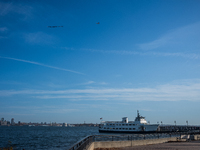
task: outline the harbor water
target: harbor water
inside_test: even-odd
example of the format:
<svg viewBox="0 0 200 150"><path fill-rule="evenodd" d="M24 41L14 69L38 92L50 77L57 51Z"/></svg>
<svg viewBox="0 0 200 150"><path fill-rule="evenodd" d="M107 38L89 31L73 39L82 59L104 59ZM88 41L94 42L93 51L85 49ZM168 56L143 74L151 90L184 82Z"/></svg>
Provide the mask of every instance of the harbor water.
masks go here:
<svg viewBox="0 0 200 150"><path fill-rule="evenodd" d="M24 126L9 126L11 127L4 126L0 126L0 149L7 147L13 147L14 150L41 150L50 149L48 150L68 149L75 143L85 137L89 135L97 135L99 134L98 129L98 127L53 127L49 126L45 127L39 126L32 127Z"/></svg>

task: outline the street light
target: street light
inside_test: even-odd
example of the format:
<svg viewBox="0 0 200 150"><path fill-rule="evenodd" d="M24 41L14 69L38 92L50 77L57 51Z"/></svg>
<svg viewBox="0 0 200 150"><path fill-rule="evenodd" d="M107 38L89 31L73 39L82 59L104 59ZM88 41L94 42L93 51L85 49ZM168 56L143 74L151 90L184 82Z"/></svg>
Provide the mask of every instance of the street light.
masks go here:
<svg viewBox="0 0 200 150"><path fill-rule="evenodd" d="M188 127L188 120L186 122Z"/></svg>
<svg viewBox="0 0 200 150"><path fill-rule="evenodd" d="M176 121L174 121L175 125L176 127Z"/></svg>

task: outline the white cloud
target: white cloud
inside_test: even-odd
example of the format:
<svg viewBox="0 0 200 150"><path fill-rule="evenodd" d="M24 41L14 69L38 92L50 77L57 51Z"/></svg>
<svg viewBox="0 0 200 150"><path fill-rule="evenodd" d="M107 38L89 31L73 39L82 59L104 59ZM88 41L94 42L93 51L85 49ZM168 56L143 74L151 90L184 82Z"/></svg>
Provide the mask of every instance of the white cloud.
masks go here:
<svg viewBox="0 0 200 150"><path fill-rule="evenodd" d="M0 30L0 32L4 32L8 30L8 28L6 27L1 27Z"/></svg>
<svg viewBox="0 0 200 150"><path fill-rule="evenodd" d="M15 13L23 15L26 17L30 17L32 9L34 9L30 6L26 5L24 5L21 3L5 2L0 2L0 16L4 16L10 13Z"/></svg>
<svg viewBox="0 0 200 150"><path fill-rule="evenodd" d="M143 50L150 50L158 48L171 48L176 49L181 48L181 50L187 48L188 51L192 50L196 50L200 48L200 42L199 44L200 34L200 29L199 31L200 22L193 24L187 26L181 27L164 35L159 38L147 43L145 43L139 44L139 48ZM189 48L191 49L188 49Z"/></svg>
<svg viewBox="0 0 200 150"><path fill-rule="evenodd" d="M70 108L63 105L59 106L60 105L56 106L55 105L51 106L46 105L44 106L9 106L5 108L7 109L11 109L11 110L15 109L16 110L18 109L27 111L28 109L32 114L32 115L36 113L61 113L72 112L79 111L81 110L77 109L77 107L80 107L78 106L77 105L76 109Z"/></svg>
<svg viewBox="0 0 200 150"><path fill-rule="evenodd" d="M200 99L200 80L195 80L195 81L179 83L175 84L171 83L172 84L168 84L157 86L153 88L126 88L120 89L112 88L90 89L74 89L66 90L50 91L46 90L42 91L38 90L25 90L19 91L11 90L13 91L7 90L0 91L0 95L1 97L5 96L24 95L29 95L37 99L62 99L79 101L86 100L107 100L116 101L114 100L121 101L179 101L183 100L194 101L199 101Z"/></svg>
<svg viewBox="0 0 200 150"><path fill-rule="evenodd" d="M93 81L89 81L84 84L92 84L96 82Z"/></svg>
<svg viewBox="0 0 200 150"><path fill-rule="evenodd" d="M27 43L34 44L52 44L54 40L55 41L57 40L54 36L41 32L37 32L35 33L28 33L24 34L24 38Z"/></svg>
<svg viewBox="0 0 200 150"><path fill-rule="evenodd" d="M199 59L200 57L200 55L199 54L184 52L155 52L151 51L147 52L143 52L123 50L103 50L87 49L79 49L81 50L93 52L108 54L126 55L138 55L142 56L151 55L156 56L171 57L180 57L192 59Z"/></svg>

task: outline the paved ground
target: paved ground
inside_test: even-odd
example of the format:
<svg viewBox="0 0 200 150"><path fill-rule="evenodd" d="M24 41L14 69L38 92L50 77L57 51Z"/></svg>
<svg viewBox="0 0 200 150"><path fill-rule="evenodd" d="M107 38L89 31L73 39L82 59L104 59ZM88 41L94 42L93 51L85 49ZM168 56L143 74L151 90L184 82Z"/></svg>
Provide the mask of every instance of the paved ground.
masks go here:
<svg viewBox="0 0 200 150"><path fill-rule="evenodd" d="M200 141L193 141L189 142L175 142L165 143L152 145L138 146L123 148L119 149L122 150L200 150Z"/></svg>
<svg viewBox="0 0 200 150"><path fill-rule="evenodd" d="M200 150L200 141L192 141L190 142L173 142L158 144L150 145L138 146L122 148L98 148L94 150Z"/></svg>

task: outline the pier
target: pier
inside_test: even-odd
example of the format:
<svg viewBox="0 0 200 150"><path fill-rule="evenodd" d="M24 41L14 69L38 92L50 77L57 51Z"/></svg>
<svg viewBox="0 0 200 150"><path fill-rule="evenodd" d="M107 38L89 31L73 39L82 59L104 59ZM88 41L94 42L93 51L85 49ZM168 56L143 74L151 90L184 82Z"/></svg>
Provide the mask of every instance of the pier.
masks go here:
<svg viewBox="0 0 200 150"><path fill-rule="evenodd" d="M167 132L161 131L156 133L148 134L124 134L104 135L94 135L88 136L74 144L69 150L91 150L107 148L123 148L128 147L130 148L136 146L148 145L171 142L191 141L196 140L200 140L200 130L193 130L184 132L180 130L175 132L169 131L165 131Z"/></svg>

